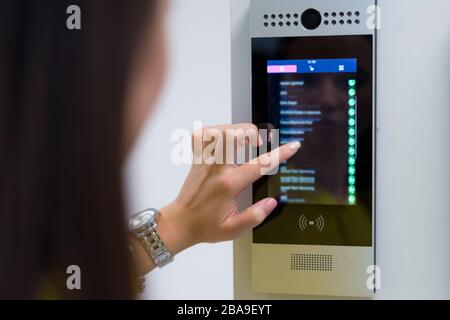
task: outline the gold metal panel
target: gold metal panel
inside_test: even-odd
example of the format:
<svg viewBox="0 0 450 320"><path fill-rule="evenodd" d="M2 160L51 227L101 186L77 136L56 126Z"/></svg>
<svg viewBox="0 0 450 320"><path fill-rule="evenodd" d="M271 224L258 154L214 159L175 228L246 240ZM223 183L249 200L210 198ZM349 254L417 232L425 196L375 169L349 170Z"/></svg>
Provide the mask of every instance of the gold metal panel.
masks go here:
<svg viewBox="0 0 450 320"><path fill-rule="evenodd" d="M367 281L370 276L367 272L367 268L374 264L374 252L372 247L317 246L308 245L252 244L252 278L253 290L257 292L311 295L343 296L350 297L372 297L374 292L367 287ZM317 255L332 255L332 268L322 268L314 263L314 259L307 259L311 264L305 269L327 269L325 270L291 270L291 254L308 254L312 256ZM329 265L327 260L324 265Z"/></svg>

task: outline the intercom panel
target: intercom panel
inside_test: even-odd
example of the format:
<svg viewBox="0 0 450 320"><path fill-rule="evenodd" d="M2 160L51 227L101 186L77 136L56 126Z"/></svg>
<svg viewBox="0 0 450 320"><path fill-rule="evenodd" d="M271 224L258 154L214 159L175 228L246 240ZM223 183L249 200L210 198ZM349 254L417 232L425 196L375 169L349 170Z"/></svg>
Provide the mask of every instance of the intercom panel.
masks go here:
<svg viewBox="0 0 450 320"><path fill-rule="evenodd" d="M253 231L252 248L252 280L254 290L261 292L366 297L370 297L374 291L370 281L375 263L374 234L375 224L375 157L376 109L375 105L376 51L376 3L372 0L309 0L252 0L250 12L252 93L252 121L261 127L272 130L280 145L298 140L303 144L299 152L290 160L281 164L276 174L265 177L253 185L253 198L254 202L267 197L275 197L280 205L267 220Z"/></svg>

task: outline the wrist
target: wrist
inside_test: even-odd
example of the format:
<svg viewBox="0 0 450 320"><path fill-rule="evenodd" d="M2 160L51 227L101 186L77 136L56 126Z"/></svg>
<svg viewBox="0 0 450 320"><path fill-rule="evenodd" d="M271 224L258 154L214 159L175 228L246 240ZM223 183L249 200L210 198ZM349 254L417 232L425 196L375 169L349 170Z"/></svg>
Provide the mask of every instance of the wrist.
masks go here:
<svg viewBox="0 0 450 320"><path fill-rule="evenodd" d="M181 209L176 203L172 203L160 209L161 214L157 223L157 228L158 234L161 239L172 254L175 255L195 244L191 242L187 236L186 232L176 220L174 217L180 216Z"/></svg>

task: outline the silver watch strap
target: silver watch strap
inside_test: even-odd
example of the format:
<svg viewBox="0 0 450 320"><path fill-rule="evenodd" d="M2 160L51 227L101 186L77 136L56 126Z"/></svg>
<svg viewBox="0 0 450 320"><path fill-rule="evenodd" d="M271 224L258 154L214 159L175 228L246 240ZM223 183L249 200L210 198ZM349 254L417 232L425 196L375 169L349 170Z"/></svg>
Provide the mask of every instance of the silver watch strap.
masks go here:
<svg viewBox="0 0 450 320"><path fill-rule="evenodd" d="M140 237L143 243L151 257L157 266L161 268L173 261L173 256L160 238L156 231L156 228L150 227L143 232L139 234Z"/></svg>
<svg viewBox="0 0 450 320"><path fill-rule="evenodd" d="M130 219L128 226L130 232L137 236L151 258L158 267L162 267L173 261L173 256L159 236L157 230L159 218L161 214L157 209L150 208L137 213L132 217Z"/></svg>

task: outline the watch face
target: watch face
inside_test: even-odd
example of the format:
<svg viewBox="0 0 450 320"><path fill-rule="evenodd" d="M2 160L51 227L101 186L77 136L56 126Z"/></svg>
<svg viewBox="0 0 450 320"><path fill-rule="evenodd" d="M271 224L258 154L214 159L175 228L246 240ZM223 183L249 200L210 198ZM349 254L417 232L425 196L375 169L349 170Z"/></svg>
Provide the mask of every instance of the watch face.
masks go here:
<svg viewBox="0 0 450 320"><path fill-rule="evenodd" d="M142 227L154 218L154 212L149 210L136 214L130 221L129 224L129 228L132 230L138 229Z"/></svg>

